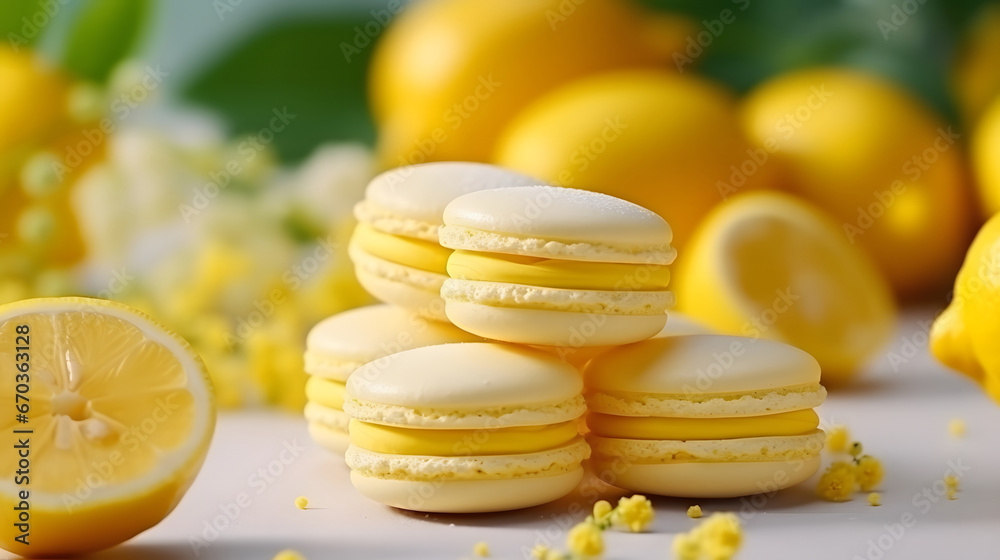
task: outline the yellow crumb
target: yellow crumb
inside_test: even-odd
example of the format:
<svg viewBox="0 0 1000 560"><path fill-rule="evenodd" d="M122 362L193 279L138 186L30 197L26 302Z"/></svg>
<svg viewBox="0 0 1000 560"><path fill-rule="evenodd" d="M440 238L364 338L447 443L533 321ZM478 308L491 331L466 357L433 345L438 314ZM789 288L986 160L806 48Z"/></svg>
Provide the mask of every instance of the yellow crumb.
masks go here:
<svg viewBox="0 0 1000 560"><path fill-rule="evenodd" d="M601 529L591 523L585 522L576 525L567 533L567 546L571 552L577 556L585 557L593 557L602 555L604 551L604 542Z"/></svg>
<svg viewBox="0 0 1000 560"><path fill-rule="evenodd" d="M958 439L962 438L966 435L967 429L966 421L960 418L954 418L949 421L948 430L951 437Z"/></svg>
<svg viewBox="0 0 1000 560"><path fill-rule="evenodd" d="M289 549L281 551L274 556L273 560L305 560L305 557L297 551Z"/></svg>
<svg viewBox="0 0 1000 560"><path fill-rule="evenodd" d="M622 525L628 528L632 532L637 533L642 531L654 520L654 512L651 501L644 496L640 495L634 495L629 498L621 498L617 507L614 513L614 521L616 525Z"/></svg>
<svg viewBox="0 0 1000 560"><path fill-rule="evenodd" d="M944 481L946 488L947 493L946 495L949 500L953 500L957 499L957 492L959 488L959 479L954 475L949 474L945 476Z"/></svg>
<svg viewBox="0 0 1000 560"><path fill-rule="evenodd" d="M835 462L828 467L821 477L817 487L817 494L825 500L829 501L838 502L849 501L856 487L856 480L855 467L852 463L844 462Z"/></svg>
<svg viewBox="0 0 1000 560"><path fill-rule="evenodd" d="M477 557L485 558L490 556L490 552L488 544L485 542L479 542L474 545L473 550L474 555Z"/></svg>
<svg viewBox="0 0 1000 560"><path fill-rule="evenodd" d="M714 513L689 532L676 535L672 544L672 551L675 560L698 560L704 558L710 558L714 560L731 560L739 550L742 544L743 534L740 519L733 513Z"/></svg>
<svg viewBox="0 0 1000 560"><path fill-rule="evenodd" d="M546 560L551 550L548 546L541 544L536 544L531 551L531 555L534 560Z"/></svg>
<svg viewBox="0 0 1000 560"><path fill-rule="evenodd" d="M826 447L829 452L840 453L846 451L846 447L849 439L849 433L847 428L842 425L835 425L830 428L827 433Z"/></svg>
<svg viewBox="0 0 1000 560"><path fill-rule="evenodd" d="M873 492L868 495L868 503L872 506L876 507L881 505L881 498L880 494L876 492Z"/></svg>
<svg viewBox="0 0 1000 560"><path fill-rule="evenodd" d="M303 510L307 508L308 504L308 500L305 496L300 496L295 499L295 506L299 509Z"/></svg>
<svg viewBox="0 0 1000 560"><path fill-rule="evenodd" d="M698 505L693 505L688 508L687 513L688 518L696 519L701 518L703 514L701 507Z"/></svg>
<svg viewBox="0 0 1000 560"><path fill-rule="evenodd" d="M861 491L870 491L876 488L880 483L884 476L884 470L880 461L869 455L864 455L858 459L855 469L856 480Z"/></svg>

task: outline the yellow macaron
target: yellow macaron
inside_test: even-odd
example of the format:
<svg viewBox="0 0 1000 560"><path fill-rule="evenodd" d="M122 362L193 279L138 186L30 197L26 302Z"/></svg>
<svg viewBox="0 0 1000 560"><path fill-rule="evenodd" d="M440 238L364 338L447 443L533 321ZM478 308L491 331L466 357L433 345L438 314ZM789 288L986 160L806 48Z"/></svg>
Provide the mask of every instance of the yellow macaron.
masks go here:
<svg viewBox="0 0 1000 560"><path fill-rule="evenodd" d="M813 408L822 403L827 391L819 384L820 368L813 356L780 342L730 336L696 334L653 339L614 349L592 360L586 370L589 440L594 450L593 467L601 477L617 486L635 491L672 496L705 498L732 497L773 491L799 484L817 471L825 438Z"/></svg>
<svg viewBox="0 0 1000 560"><path fill-rule="evenodd" d="M539 180L486 164L462 162L436 162L402 167L388 171L376 177L367 187L365 199L356 206L354 211L359 223L350 242L349 252L361 285L377 298L415 311L428 318L445 321L444 305L439 296L441 286L447 277L446 262L452 251L438 245L438 230L442 223L442 214L448 203L466 193L508 186L541 184Z"/></svg>
<svg viewBox="0 0 1000 560"><path fill-rule="evenodd" d="M589 446L578 433L578 420L586 411L580 374L571 366L544 352L523 347L493 343L465 343L426 347L398 353L382 363L371 363L357 370L348 381L344 408L351 417L350 444L346 457L354 486L367 497L394 507L427 512L483 512L509 510L542 504L562 497L574 489L584 474L580 463L590 455Z"/></svg>
<svg viewBox="0 0 1000 560"><path fill-rule="evenodd" d="M664 327L673 296L667 289L670 274L667 266L675 259L670 226L656 213L623 200L595 192L546 186L522 186L482 191L458 197L446 207L440 235L441 244L455 251L446 263L450 279L441 287L448 318L459 327L489 339L525 344L567 347L586 347L624 344L652 337Z"/></svg>
<svg viewBox="0 0 1000 560"><path fill-rule="evenodd" d="M354 371L367 363L377 362L394 353L414 348L449 343L477 341L481 339L446 323L426 320L413 312L394 306L380 304L347 311L323 320L309 332L304 360L306 373L310 375L306 388L307 403L304 412L309 424L310 435L316 441L337 454L343 454L348 445L348 430L349 418L343 410L347 379Z"/></svg>

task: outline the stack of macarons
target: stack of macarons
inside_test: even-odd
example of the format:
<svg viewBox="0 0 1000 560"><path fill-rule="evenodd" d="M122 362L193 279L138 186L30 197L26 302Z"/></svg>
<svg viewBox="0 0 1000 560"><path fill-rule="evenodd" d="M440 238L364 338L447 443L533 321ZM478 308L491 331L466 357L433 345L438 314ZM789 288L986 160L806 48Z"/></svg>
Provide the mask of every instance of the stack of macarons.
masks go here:
<svg viewBox="0 0 1000 560"><path fill-rule="evenodd" d="M319 324L309 335L307 357L310 432L321 444L346 455L354 486L366 496L394 507L433 512L497 511L540 504L568 494L582 477L581 464L594 450L599 469L621 460L629 467L613 483L624 488L680 496L717 496L759 492L749 481L802 461L789 486L816 470L815 442L822 436L811 408L823 400L816 363L799 350L772 342L742 342L755 345L700 394L688 390L699 382L691 360L709 360L733 341L692 322L668 323L670 266L675 257L670 226L658 215L640 206L600 193L542 185L534 179L486 164L430 163L392 170L374 179L354 212L359 221L349 249L361 285L386 304L338 315ZM591 434L580 437L586 414Z"/></svg>
<svg viewBox="0 0 1000 560"><path fill-rule="evenodd" d="M617 486L641 492L683 497L733 497L779 490L803 481L817 471L825 438L814 410L825 399L826 391L820 384L820 365L805 351L779 342L731 336L698 334L653 339L610 350L591 361L586 370L589 438L594 450L593 468L605 480Z"/></svg>
<svg viewBox="0 0 1000 560"><path fill-rule="evenodd" d="M367 187L364 200L356 205L354 212L358 223L349 246L349 252L359 281L366 290L380 300L403 307L431 319L447 321L440 295L441 286L447 278L447 262L452 251L440 245L438 234L445 208L452 200L467 193L510 186L539 184L538 180L487 164L460 162L443 162L402 167L379 174Z"/></svg>

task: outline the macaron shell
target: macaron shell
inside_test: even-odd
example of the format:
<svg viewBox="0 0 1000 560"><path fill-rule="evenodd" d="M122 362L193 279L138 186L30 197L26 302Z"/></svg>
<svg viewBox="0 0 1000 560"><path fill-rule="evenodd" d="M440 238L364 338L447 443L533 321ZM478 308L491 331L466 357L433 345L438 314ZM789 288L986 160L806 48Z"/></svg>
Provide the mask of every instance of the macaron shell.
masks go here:
<svg viewBox="0 0 1000 560"><path fill-rule="evenodd" d="M380 304L349 310L323 320L312 329L307 337L306 370L309 374L345 381L351 372L367 363L394 352L420 347L446 343L479 341L479 338L444 322L426 320L412 311L392 305Z"/></svg>
<svg viewBox="0 0 1000 560"><path fill-rule="evenodd" d="M364 404L399 406L426 411L431 416L463 411L468 414L480 414L483 409L506 409L558 407L579 398L583 387L581 377L575 368L546 353L533 349L501 344L484 342L436 345L409 350L369 364L355 372L347 382L349 401Z"/></svg>
<svg viewBox="0 0 1000 560"><path fill-rule="evenodd" d="M604 315L659 316L662 320L661 329L667 320L666 310L674 301L673 293L668 291L619 291L564 289L495 282L463 280L449 277L441 287L441 296L445 301L477 304L495 307L508 307L522 309L535 309L579 313L594 313Z"/></svg>
<svg viewBox="0 0 1000 560"><path fill-rule="evenodd" d="M652 264L670 264L676 253L670 246L672 235L670 227L662 217L638 205L607 195L590 191L546 186L523 186L475 192L457 198L448 205L444 212L445 228L440 232L442 244L448 247L482 251L527 254L542 256L556 256L551 252L581 260L608 260L612 262L644 262ZM587 256L587 247L608 254ZM613 253L621 253L625 261L612 257Z"/></svg>
<svg viewBox="0 0 1000 560"><path fill-rule="evenodd" d="M652 315L606 315L600 314L511 307L501 307L456 301L446 300L446 315L456 326L485 338L523 344L576 348L624 344L649 338L661 330L667 320L666 314Z"/></svg>
<svg viewBox="0 0 1000 560"><path fill-rule="evenodd" d="M544 184L540 180L503 168L487 164L467 162L436 162L401 167L384 172L372 180L367 187L365 202L356 209L358 219L388 233L418 237L437 242L437 228L442 222L442 216L447 205L457 197L476 191L506 187Z"/></svg>
<svg viewBox="0 0 1000 560"><path fill-rule="evenodd" d="M307 420L309 433L312 439L324 447L340 455L344 454L350 442L348 428L350 418L342 411L320 405L309 401L304 408L304 415Z"/></svg>
<svg viewBox="0 0 1000 560"><path fill-rule="evenodd" d="M819 384L821 370L818 362L809 354L797 348L780 342L752 338L710 334L659 338L617 348L594 359L588 366L586 374L589 389L597 391L684 395L718 395L759 391Z"/></svg>
<svg viewBox="0 0 1000 560"><path fill-rule="evenodd" d="M666 324L662 330L652 338L664 338L668 337L698 334L718 334L713 329L697 321L682 313L670 310L668 313L668 319Z"/></svg>
<svg viewBox="0 0 1000 560"><path fill-rule="evenodd" d="M502 455L480 455L436 456L387 454L370 451L353 444L349 448L346 454L346 460L351 469L365 476L376 478L436 482L456 480L489 480L549 476L574 471L580 467L580 463L590 456L590 447L581 436L564 445L553 449L538 452Z"/></svg>
<svg viewBox="0 0 1000 560"><path fill-rule="evenodd" d="M761 437L709 440L644 440L600 437L590 433L588 440L596 457L620 458L629 464L672 464L688 462L695 463L783 461L799 461L819 455L825 444L825 433L818 429L802 435ZM683 460L672 460L673 457L683 457Z"/></svg>
<svg viewBox="0 0 1000 560"><path fill-rule="evenodd" d="M380 259L352 245L348 250L355 265L355 273L363 288L378 299L412 311L425 318L440 321L447 321L444 311L444 303L440 296L440 288L448 278L443 275L419 270Z"/></svg>
<svg viewBox="0 0 1000 560"><path fill-rule="evenodd" d="M694 398L695 390L688 394L663 395L648 393L618 393L588 389L586 396L588 406L592 411L615 415L640 417L649 416L698 418L756 416L789 411L815 408L823 403L827 394L825 388L818 384L743 393Z"/></svg>
<svg viewBox="0 0 1000 560"><path fill-rule="evenodd" d="M337 455L342 457L346 451L350 443L349 435L345 432L341 432L320 423L314 422L310 422L307 427L311 439L321 446Z"/></svg>
<svg viewBox="0 0 1000 560"><path fill-rule="evenodd" d="M482 480L419 481L385 479L367 476L352 470L351 481L355 488L365 496L388 506L415 511L442 513L482 513L515 510L544 504L559 499L573 491L582 479L584 472L582 468L550 476Z"/></svg>
<svg viewBox="0 0 1000 560"><path fill-rule="evenodd" d="M732 498L781 490L805 481L819 469L821 461L820 455L800 460L784 461L717 463L635 464L627 464L618 459L601 458L592 460L592 467L595 471L612 473L607 480L613 485L630 491L667 496L687 498Z"/></svg>

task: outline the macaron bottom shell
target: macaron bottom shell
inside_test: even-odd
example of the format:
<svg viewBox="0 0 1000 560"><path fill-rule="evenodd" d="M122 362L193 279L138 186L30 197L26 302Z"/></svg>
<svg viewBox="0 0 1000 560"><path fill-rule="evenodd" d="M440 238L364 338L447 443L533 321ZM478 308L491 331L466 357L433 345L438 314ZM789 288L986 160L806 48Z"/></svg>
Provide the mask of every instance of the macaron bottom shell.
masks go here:
<svg viewBox="0 0 1000 560"><path fill-rule="evenodd" d="M355 271L358 281L365 290L380 300L412 311L425 318L440 321L447 321L444 302L440 296L440 289L447 277L442 275L386 261L367 253L355 246L350 246L350 253L355 266Z"/></svg>
<svg viewBox="0 0 1000 560"><path fill-rule="evenodd" d="M350 473L353 486L366 497L392 507L414 511L441 513L485 513L521 509L544 504L559 499L573 491L583 478L584 471L582 467L570 471L546 476L474 480L406 480L381 478L366 475L355 470Z"/></svg>
<svg viewBox="0 0 1000 560"><path fill-rule="evenodd" d="M603 314L509 307L498 307L468 302L447 300L445 310L448 319L462 329L485 338L523 344L577 348L581 347L610 346L625 344L649 338L660 332L667 322L667 314L647 315L607 315Z"/></svg>
<svg viewBox="0 0 1000 560"><path fill-rule="evenodd" d="M813 475L820 467L821 459L819 454L805 459L786 461L734 462L716 463L701 462L693 463L645 464L630 464L621 458L595 457L591 464L596 473L612 473L606 481L618 487L632 491L667 496L686 498L731 498L778 491L799 484Z"/></svg>
<svg viewBox="0 0 1000 560"><path fill-rule="evenodd" d="M350 442L348 428L350 419L347 414L342 411L314 402L308 402L305 408L304 413L308 423L308 431L312 439L323 447L343 457Z"/></svg>

